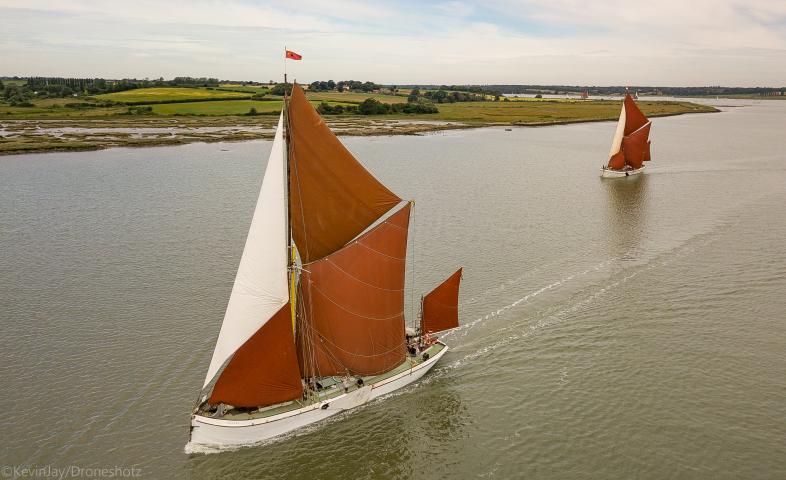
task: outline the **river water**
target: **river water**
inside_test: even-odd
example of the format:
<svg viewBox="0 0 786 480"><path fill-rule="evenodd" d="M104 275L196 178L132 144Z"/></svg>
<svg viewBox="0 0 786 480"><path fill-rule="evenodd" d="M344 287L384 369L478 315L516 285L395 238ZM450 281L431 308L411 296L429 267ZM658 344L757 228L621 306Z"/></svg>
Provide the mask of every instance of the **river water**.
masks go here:
<svg viewBox="0 0 786 480"><path fill-rule="evenodd" d="M654 119L652 163L640 177L605 181L598 177L615 125L610 122L536 128L485 128L412 137L347 138L344 143L401 198L415 198L408 292L415 300L459 266L465 267L461 296L461 328L443 337L452 348L430 375L402 391L312 428L266 445L213 454L185 454L190 409L209 363L271 144L263 141L0 157L0 381L0 464L39 467L135 467L144 478L421 479L454 478L786 478L786 102L720 101L722 113Z"/></svg>

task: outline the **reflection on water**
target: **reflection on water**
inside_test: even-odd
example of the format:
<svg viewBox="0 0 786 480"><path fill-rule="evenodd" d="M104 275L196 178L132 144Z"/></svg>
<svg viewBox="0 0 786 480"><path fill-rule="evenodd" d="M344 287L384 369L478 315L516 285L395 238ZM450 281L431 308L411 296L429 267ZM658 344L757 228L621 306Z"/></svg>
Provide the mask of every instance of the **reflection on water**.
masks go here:
<svg viewBox="0 0 786 480"><path fill-rule="evenodd" d="M600 179L607 193L606 216L609 227L608 240L609 253L616 256L623 255L623 258L631 259L635 257L635 253L640 247L642 236L647 229L647 222L648 200L647 194L648 174L644 173L632 177L605 179Z"/></svg>

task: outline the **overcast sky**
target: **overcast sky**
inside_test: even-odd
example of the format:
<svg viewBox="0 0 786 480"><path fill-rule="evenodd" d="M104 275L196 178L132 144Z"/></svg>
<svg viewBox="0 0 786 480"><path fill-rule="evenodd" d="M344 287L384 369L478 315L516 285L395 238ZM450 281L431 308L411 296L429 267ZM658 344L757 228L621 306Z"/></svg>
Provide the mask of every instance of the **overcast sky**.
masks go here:
<svg viewBox="0 0 786 480"><path fill-rule="evenodd" d="M115 78L138 77L210 76L225 79L265 81L282 78L284 45L304 56L301 62L288 61L289 75L301 81L354 79L389 84L420 83L634 85L674 85L786 86L786 0L650 0L646 1L534 0L439 1L295 0L277 2L249 0L136 0L128 1L46 0L0 1L0 75L74 76Z"/></svg>

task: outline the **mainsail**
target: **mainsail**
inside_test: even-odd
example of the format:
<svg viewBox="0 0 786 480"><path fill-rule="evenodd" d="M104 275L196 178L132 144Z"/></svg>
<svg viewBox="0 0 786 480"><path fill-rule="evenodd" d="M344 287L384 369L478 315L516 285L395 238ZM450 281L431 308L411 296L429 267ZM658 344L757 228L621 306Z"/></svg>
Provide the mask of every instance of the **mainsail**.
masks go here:
<svg viewBox="0 0 786 480"><path fill-rule="evenodd" d="M407 237L411 204L407 203L404 207L343 248L322 259L306 265L300 279L300 289L303 307L298 339L298 348L302 371L307 376L319 376L343 374L373 375L387 371L402 363L405 357L404 294Z"/></svg>
<svg viewBox="0 0 786 480"><path fill-rule="evenodd" d="M423 298L422 308L421 329L422 333L432 333L446 330L458 327L458 299L460 283L462 276L462 268L460 268Z"/></svg>
<svg viewBox="0 0 786 480"><path fill-rule="evenodd" d="M204 383L206 387L224 366L211 396L211 403L222 401L236 406L269 404L300 397L302 390L295 354L291 323L286 321L289 328L281 329L282 311L288 312L289 295L287 272L287 220L286 169L282 115L279 121L255 210L222 325ZM269 387L278 392L270 399L260 401L258 389L252 385Z"/></svg>
<svg viewBox="0 0 786 480"><path fill-rule="evenodd" d="M649 134L651 123L638 107L630 95L626 94L611 147L608 168L614 170L622 170L627 165L635 169L641 168L643 161L650 160L650 150Z"/></svg>

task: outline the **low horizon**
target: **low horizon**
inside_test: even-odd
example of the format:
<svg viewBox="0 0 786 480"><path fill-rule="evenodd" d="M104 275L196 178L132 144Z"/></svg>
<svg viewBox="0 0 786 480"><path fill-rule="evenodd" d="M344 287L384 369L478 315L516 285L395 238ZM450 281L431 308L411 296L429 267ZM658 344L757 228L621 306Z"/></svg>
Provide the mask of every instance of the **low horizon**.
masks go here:
<svg viewBox="0 0 786 480"><path fill-rule="evenodd" d="M538 84L526 83L464 83L450 82L444 83L378 82L374 79L362 78L338 78L320 78L301 81L296 79L288 80L289 84L295 82L302 85L308 85L316 81L346 81L351 80L370 81L386 87L393 86L404 88L412 87L465 86L489 87L502 86L540 88L596 88L609 89L613 88L636 89L667 89L671 88L688 89L751 89L786 90L786 85L758 85L746 86L724 85L680 85L674 84L654 85L626 85L622 83L600 84L576 84L542 83ZM177 75L170 77L157 76L153 77L141 77L137 76L125 77L101 77L90 75L83 76L61 75L45 75L31 74L27 75L13 74L0 74L0 80L6 80L36 78L73 78L100 79L112 81L132 80L145 81L156 81L161 79L168 82L178 78L215 79L222 83L248 83L261 84L284 83L283 79L277 80L273 79L263 80L220 78L208 75Z"/></svg>

